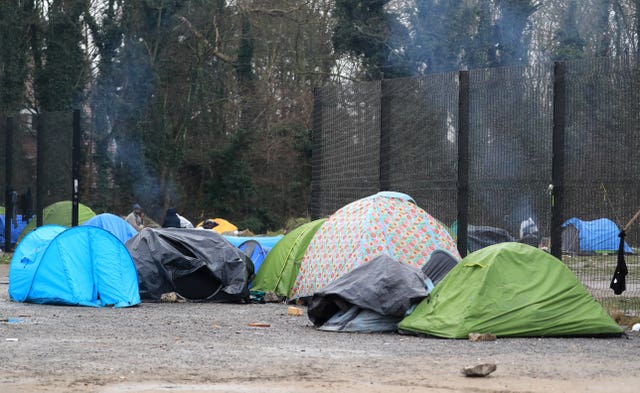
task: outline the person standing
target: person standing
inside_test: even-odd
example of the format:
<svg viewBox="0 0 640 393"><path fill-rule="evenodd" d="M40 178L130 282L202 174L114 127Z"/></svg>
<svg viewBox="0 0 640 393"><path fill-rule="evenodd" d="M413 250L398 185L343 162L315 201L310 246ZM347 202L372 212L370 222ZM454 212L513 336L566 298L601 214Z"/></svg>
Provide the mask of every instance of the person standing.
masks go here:
<svg viewBox="0 0 640 393"><path fill-rule="evenodd" d="M162 227L165 228L180 228L181 226L180 219L175 208L168 208L166 212L166 214Z"/></svg>

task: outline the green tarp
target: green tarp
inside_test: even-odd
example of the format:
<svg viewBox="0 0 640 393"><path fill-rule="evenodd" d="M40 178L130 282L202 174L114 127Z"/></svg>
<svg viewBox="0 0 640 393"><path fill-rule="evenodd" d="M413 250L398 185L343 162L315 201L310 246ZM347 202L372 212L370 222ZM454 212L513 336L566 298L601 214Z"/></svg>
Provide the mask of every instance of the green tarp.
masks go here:
<svg viewBox="0 0 640 393"><path fill-rule="evenodd" d="M563 263L548 253L525 244L511 242L493 245L470 254L448 273L427 299L423 300L414 311L399 323L400 330L447 338L466 338L471 333L491 333L497 336L568 336L585 335L589 336L619 334L623 331Z"/></svg>
<svg viewBox="0 0 640 393"><path fill-rule="evenodd" d="M305 224L293 230L283 237L268 253L252 283L251 291L274 291L278 296L289 297L295 280L299 270L301 262L307 247L316 232L327 219L322 218Z"/></svg>

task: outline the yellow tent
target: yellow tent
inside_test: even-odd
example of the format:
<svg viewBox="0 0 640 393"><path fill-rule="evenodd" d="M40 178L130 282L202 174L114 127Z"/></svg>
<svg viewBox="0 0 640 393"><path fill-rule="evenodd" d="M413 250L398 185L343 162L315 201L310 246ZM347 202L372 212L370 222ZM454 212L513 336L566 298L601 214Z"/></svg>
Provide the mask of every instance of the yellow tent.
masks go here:
<svg viewBox="0 0 640 393"><path fill-rule="evenodd" d="M212 229L220 234L223 234L227 232L233 232L238 230L238 227L226 220L221 218L210 218L212 219L208 219L218 224L214 227ZM199 227L203 227L204 221L199 223L196 227L201 228Z"/></svg>

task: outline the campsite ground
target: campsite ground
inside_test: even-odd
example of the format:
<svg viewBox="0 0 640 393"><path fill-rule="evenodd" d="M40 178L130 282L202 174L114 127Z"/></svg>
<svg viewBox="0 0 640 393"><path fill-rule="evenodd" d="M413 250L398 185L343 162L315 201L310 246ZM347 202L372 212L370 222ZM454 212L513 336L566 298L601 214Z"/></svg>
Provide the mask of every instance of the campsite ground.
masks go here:
<svg viewBox="0 0 640 393"><path fill-rule="evenodd" d="M84 307L47 306L11 302L8 298L8 265L0 263L0 389L3 393L18 392L238 392L526 392L637 392L640 385L640 336L631 332L627 338L557 338L499 339L488 343L415 337L395 334L347 334L322 332L313 328L306 316L289 316L285 304L244 305L200 303L144 303L138 307L123 309L96 309ZM482 362L497 363L497 371L485 378L465 378L460 371L463 366L477 364ZM269 327L253 327L251 323L263 323Z"/></svg>

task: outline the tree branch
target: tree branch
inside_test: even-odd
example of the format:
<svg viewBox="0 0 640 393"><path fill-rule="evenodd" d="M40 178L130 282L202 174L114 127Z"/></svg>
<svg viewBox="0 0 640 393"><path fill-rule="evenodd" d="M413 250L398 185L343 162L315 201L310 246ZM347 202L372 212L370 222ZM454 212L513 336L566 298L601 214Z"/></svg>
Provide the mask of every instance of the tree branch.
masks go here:
<svg viewBox="0 0 640 393"><path fill-rule="evenodd" d="M218 32L216 27L216 34L215 43L213 44L199 31L192 25L190 21L183 16L178 17L197 38L208 46L211 50L213 55L219 59L225 62L234 66L237 66L237 61L229 56L221 52L218 47Z"/></svg>

